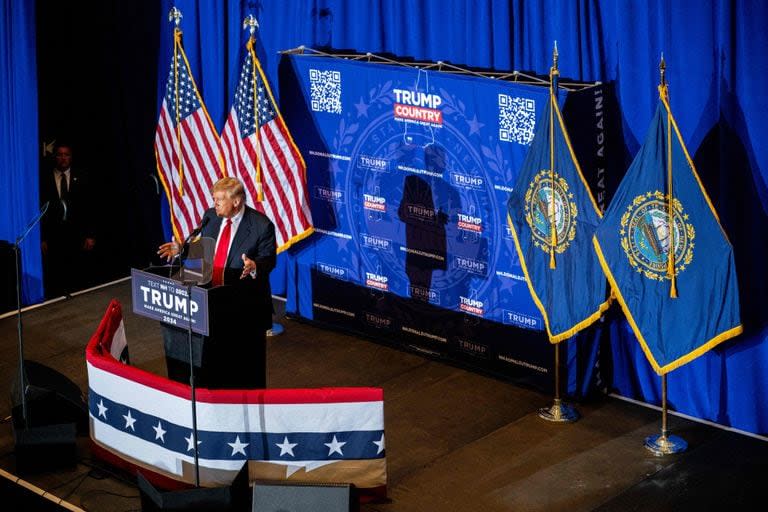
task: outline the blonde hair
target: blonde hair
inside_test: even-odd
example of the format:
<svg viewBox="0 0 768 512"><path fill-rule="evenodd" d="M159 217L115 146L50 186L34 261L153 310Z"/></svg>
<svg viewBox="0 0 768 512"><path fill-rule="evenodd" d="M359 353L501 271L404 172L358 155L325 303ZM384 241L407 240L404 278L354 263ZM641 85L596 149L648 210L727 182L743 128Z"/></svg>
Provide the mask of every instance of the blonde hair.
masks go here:
<svg viewBox="0 0 768 512"><path fill-rule="evenodd" d="M245 192L243 184L237 178L231 177L224 177L217 181L212 187L211 192L213 194L220 191L224 191L230 199L237 197L240 197L245 203Z"/></svg>

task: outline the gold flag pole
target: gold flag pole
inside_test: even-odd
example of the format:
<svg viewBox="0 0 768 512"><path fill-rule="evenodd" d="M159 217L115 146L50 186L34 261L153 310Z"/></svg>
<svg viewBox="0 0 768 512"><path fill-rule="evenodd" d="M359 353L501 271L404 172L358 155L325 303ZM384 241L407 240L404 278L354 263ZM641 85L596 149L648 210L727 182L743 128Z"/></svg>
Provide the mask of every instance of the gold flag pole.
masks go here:
<svg viewBox="0 0 768 512"><path fill-rule="evenodd" d="M249 39L247 45L247 49L252 57L253 69L252 69L254 84L258 81L256 66L255 41L255 31L259 28L259 24L257 20L253 15L250 14L243 19L242 29L249 31ZM270 337L277 336L283 333L285 329L283 325L277 322L273 321L271 328L267 330L266 335ZM257 160L257 174L255 179L258 189L258 196L257 200L263 200L263 186L261 182L261 163ZM254 112L256 124L256 139L257 145L259 144L258 129L258 103L256 91L254 86ZM258 160L258 150L257 152L257 158Z"/></svg>
<svg viewBox="0 0 768 512"><path fill-rule="evenodd" d="M178 189L180 197L184 195L183 184L184 172L182 154L181 148L180 107L178 68L178 61L179 57L178 52L181 43L182 31L180 27L180 23L183 16L182 12L174 6L170 11L168 17L169 22L173 22L175 26L174 29L174 52L173 56L174 76L174 101L177 147L177 165L179 173L179 180Z"/></svg>
<svg viewBox="0 0 768 512"><path fill-rule="evenodd" d="M667 135L666 139L667 149L666 153L667 159L667 222L669 230L669 248L667 256L667 276L670 280L670 298L678 298L676 285L675 256L674 218L673 209L674 195L672 176L673 171L671 154L672 148L671 139L672 141L671 111L669 107L669 92L665 77L666 65L662 52L660 64L660 83L659 90L662 101L666 103L667 117Z"/></svg>
<svg viewBox="0 0 768 512"><path fill-rule="evenodd" d="M553 65L550 71L550 92L549 96L550 106L549 126L550 148L550 178L552 186L552 192L550 196L549 206L550 212L549 218L550 222L550 258L549 269L556 269L555 256L555 252L557 245L556 212L554 187L555 179L554 138L554 111L555 109L557 81L559 76L558 61L559 55L557 49L557 44L555 40L553 55Z"/></svg>
<svg viewBox="0 0 768 512"><path fill-rule="evenodd" d="M263 201L263 188L261 172L260 146L259 127L259 106L257 89L258 79L258 73L256 63L257 59L254 46L255 44L255 31L259 26L258 22L254 16L250 14L243 20L242 28L249 31L249 38L246 47L251 57L251 67L253 90L253 113L255 126L256 160L256 175L253 179L257 189L257 197L253 199L260 202Z"/></svg>
<svg viewBox="0 0 768 512"><path fill-rule="evenodd" d="M668 435L667 373L661 376L662 382L662 426L660 434L647 437L644 443L645 448L657 456L662 456L682 452L687 449L687 442L678 436ZM662 53L660 64L660 84L659 89L662 100L666 105L667 113L667 147L668 201L669 205L668 212L668 222L671 237L674 229L671 205L673 199L672 195L671 142L671 128L669 120L672 115L668 105L669 97L665 74L666 64ZM671 275L672 287L671 297L676 298L674 271L673 263L674 259L674 239L671 239L669 247L669 266Z"/></svg>
<svg viewBox="0 0 768 512"><path fill-rule="evenodd" d="M555 394L553 404L548 407L540 408L537 415L542 419L547 421L559 423L571 423L577 421L580 416L576 409L570 405L562 401L560 395L560 343L556 343L554 347L555 351L555 363L554 367L555 383Z"/></svg>
<svg viewBox="0 0 768 512"><path fill-rule="evenodd" d="M657 456L661 456L683 452L687 449L687 442L679 436L671 435L668 432L667 380L667 374L661 375L662 381L662 426L660 434L648 436L645 440L644 444L645 448Z"/></svg>
<svg viewBox="0 0 768 512"><path fill-rule="evenodd" d="M181 20L183 16L181 11L174 6L169 12L168 17L168 21L174 23L174 46L173 57L174 79L174 106L176 129L176 139L177 167L179 174L179 182L178 187L179 195L183 197L183 163L181 151L180 117L179 112L178 69L178 49L180 42L182 32L180 28ZM180 244L183 237L180 231L176 231L176 221L173 202L173 193L169 197L170 216L172 231ZM173 183L169 183L169 190L173 188Z"/></svg>
<svg viewBox="0 0 768 512"><path fill-rule="evenodd" d="M560 395L560 342L554 345L555 355L554 373L555 387L554 400L551 406L539 409L538 416L546 421L562 423L570 423L579 420L579 413L570 405L562 402ZM553 54L553 65L550 71L550 92L549 99L551 103L550 108L550 168L553 190L550 200L554 201L554 170L555 166L554 155L554 112L556 99L556 82L559 75L557 42L555 40ZM555 207L551 204L550 230L551 234L550 265L551 270L556 268L554 254L556 243L556 230Z"/></svg>

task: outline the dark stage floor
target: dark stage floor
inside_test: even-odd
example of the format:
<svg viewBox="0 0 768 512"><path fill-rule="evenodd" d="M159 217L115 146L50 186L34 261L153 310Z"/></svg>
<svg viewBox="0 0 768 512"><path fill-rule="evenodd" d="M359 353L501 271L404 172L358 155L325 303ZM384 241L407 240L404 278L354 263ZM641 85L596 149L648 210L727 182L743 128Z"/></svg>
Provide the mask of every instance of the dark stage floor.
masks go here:
<svg viewBox="0 0 768 512"><path fill-rule="evenodd" d="M568 425L546 423L536 416L537 408L550 404L550 396L355 337L282 318L285 334L268 339L269 387L376 386L384 387L389 483L389 502L363 506L363 512L453 511L561 511L763 510L768 497L768 442L672 416L670 430L688 440L689 450L682 454L657 459L643 448L643 438L660 430L660 412L612 398L577 405L583 419ZM64 374L84 390L88 390L84 349L112 297L122 302L133 365L164 374L159 325L130 313L129 282L125 281L24 313L25 355ZM20 475L23 479L84 510L115 512L140 509L136 483L109 472L88 453L87 439L83 438L79 450L80 463L72 470ZM17 367L16 317L0 319L0 372L1 418L10 415L10 391ZM7 421L0 425L0 469L17 476L11 424ZM0 510L12 510L7 503L8 485L0 485Z"/></svg>

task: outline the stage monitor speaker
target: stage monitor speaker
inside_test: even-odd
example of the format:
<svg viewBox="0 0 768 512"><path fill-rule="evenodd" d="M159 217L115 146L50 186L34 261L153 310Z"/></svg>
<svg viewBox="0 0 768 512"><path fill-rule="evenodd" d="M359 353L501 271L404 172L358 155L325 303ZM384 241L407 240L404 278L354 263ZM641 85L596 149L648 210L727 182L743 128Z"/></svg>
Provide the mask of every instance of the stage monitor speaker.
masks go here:
<svg viewBox="0 0 768 512"><path fill-rule="evenodd" d="M88 409L79 387L62 374L42 364L32 361L25 361L27 415L25 419L21 400L20 385L18 375L14 379L11 395L16 466L18 471L24 473L46 471L75 466L77 459L76 437L78 433L88 433Z"/></svg>
<svg viewBox="0 0 768 512"><path fill-rule="evenodd" d="M67 377L55 370L35 361L25 360L25 367L27 382L26 395L28 416L26 424L30 426L43 426L56 424L75 423L78 435L87 435L89 429L88 420L89 416L87 403L79 387ZM17 375L13 382L11 395L12 405L12 413L15 418L22 416L21 396L19 390L19 379Z"/></svg>
<svg viewBox="0 0 768 512"><path fill-rule="evenodd" d="M271 482L255 482L253 488L252 512L357 512L359 508L359 503L354 485L346 484L294 484Z"/></svg>
<svg viewBox="0 0 768 512"><path fill-rule="evenodd" d="M157 489L139 472L136 476L140 494L142 512L170 511L199 512L240 512L250 510L249 503L249 493L248 464L245 462L230 486L214 488L197 488L174 491L162 491Z"/></svg>

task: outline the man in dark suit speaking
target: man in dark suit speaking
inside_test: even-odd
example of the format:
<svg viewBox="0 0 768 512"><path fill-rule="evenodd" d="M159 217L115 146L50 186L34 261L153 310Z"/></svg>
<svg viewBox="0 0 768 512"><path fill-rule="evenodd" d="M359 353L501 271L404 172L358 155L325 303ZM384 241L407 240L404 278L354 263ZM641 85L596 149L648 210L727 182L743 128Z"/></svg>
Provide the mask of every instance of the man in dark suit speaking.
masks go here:
<svg viewBox="0 0 768 512"><path fill-rule="evenodd" d="M216 240L212 282L213 286L226 285L236 288L237 301L232 303L226 310L218 313L227 317L228 323L243 327L226 341L212 344L205 359L212 368L204 368L205 386L211 388L249 389L266 387L265 362L266 332L272 325L272 304L269 275L276 263L275 227L268 217L245 204L245 194L243 184L236 178L226 177L213 184L212 193L215 207L206 211L201 222L201 236ZM179 242L169 242L160 246L158 254L170 260L180 252ZM169 377L176 380L169 365Z"/></svg>

